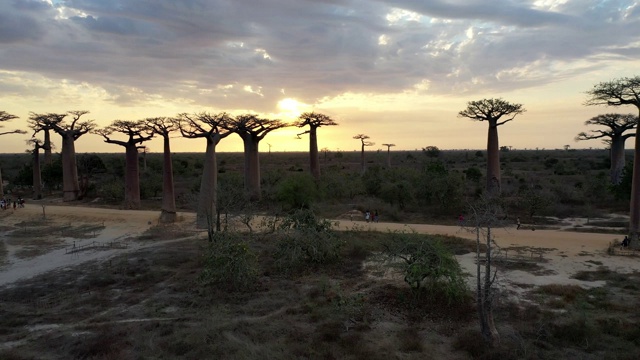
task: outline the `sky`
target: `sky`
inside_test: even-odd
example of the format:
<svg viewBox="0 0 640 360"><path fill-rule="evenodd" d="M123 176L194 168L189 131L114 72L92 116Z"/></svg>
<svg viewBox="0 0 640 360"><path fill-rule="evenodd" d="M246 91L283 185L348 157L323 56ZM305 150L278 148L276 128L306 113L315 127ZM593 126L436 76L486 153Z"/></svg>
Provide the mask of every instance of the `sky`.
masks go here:
<svg viewBox="0 0 640 360"><path fill-rule="evenodd" d="M347 151L359 149L360 143L352 136L366 133L375 144L369 150L386 149L385 142L397 145L391 150L412 150L434 145L441 149L486 149L487 124L457 117L470 101L494 97L521 104L527 111L499 128L500 145L521 149L605 147L599 140L575 142L577 133L590 130L583 122L601 113L638 113L635 107L614 108L585 106L586 92L599 82L640 75L640 1L614 0L153 0L0 0L0 109L20 117L1 129L26 128L29 113L65 112L71 110L88 110L86 117L102 128L115 120L131 120L198 112L256 113L263 117L291 122L302 112L315 111L330 115L340 125L318 129L319 148ZM308 150L308 138L296 139L299 128L284 128L271 133L261 142L260 151L300 151ZM76 152L120 152L121 147L104 143L99 135L87 134L76 141ZM2 135L0 152L15 153L26 151L28 135ZM204 151L204 140L178 138L172 138L172 151ZM232 135L220 141L218 151L242 151L241 137ZM146 143L151 152L162 152L160 138ZM54 144L61 146L58 136L53 136Z"/></svg>

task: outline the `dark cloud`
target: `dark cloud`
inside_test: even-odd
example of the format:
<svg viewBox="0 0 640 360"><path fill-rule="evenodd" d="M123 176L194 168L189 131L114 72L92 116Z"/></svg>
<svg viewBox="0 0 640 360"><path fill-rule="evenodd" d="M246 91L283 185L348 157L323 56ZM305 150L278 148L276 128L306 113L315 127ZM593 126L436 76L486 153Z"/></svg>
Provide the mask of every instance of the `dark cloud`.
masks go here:
<svg viewBox="0 0 640 360"><path fill-rule="evenodd" d="M0 13L0 42L8 44L0 50L0 70L15 70L38 73L53 79L69 79L105 88L115 103L133 105L155 97L190 99L194 105L245 108L249 102L259 111L269 111L284 93L308 103L348 91L369 93L402 92L426 81L430 92L442 94L475 93L498 90L511 90L551 82L602 66L596 62L579 70L555 68L554 63L568 64L589 59L631 59L638 54L638 6L631 0L612 3L585 0L569 1L549 9L533 8L530 1L509 0L491 1L470 0L430 1L406 0L274 0L267 2L255 0L118 1L88 0L61 1L52 6L43 1L0 0L0 6L8 11ZM423 17L415 17L405 11L413 11Z"/></svg>

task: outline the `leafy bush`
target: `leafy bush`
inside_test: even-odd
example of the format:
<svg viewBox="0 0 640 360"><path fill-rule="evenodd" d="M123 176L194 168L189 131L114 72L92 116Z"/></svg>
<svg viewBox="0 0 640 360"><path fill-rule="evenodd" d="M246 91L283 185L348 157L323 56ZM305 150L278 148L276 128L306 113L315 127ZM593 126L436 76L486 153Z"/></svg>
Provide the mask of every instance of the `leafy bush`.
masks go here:
<svg viewBox="0 0 640 360"><path fill-rule="evenodd" d="M406 233L396 232L392 234L391 241L384 247L388 265L399 270L404 276L404 281L408 284L418 293L424 290L431 293L437 292L443 294L452 303L463 302L468 293L461 267L450 250L439 239L430 239L409 237Z"/></svg>
<svg viewBox="0 0 640 360"><path fill-rule="evenodd" d="M214 285L233 290L246 290L252 288L258 279L258 266L257 257L247 244L243 242L237 233L226 232L216 233L215 241L210 242L205 254L205 261L204 268L200 276L200 280L206 285Z"/></svg>
<svg viewBox="0 0 640 360"><path fill-rule="evenodd" d="M331 228L332 224L328 220L322 219L318 219L312 211L308 210L299 210L284 219L280 227L280 231L283 232L283 236L278 242L275 256L276 262L281 269L286 270L290 270L301 266L308 263L324 264L338 260L345 243Z"/></svg>
<svg viewBox="0 0 640 360"><path fill-rule="evenodd" d="M279 184L276 194L277 200L281 202L290 209L303 208L309 208L314 200L318 191L315 183L311 175L304 173L288 177Z"/></svg>

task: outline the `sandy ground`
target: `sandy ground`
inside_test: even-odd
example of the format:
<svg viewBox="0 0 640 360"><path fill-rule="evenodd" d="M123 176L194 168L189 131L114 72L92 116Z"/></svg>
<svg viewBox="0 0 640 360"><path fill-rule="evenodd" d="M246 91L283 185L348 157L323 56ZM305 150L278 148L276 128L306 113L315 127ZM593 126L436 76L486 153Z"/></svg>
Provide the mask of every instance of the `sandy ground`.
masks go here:
<svg viewBox="0 0 640 360"><path fill-rule="evenodd" d="M620 235L592 233L581 233L557 230L517 230L513 227L494 230L495 242L503 249L499 255L519 259L537 264L540 270L534 272L517 270L503 272L499 278L500 283L512 292L516 292L525 285L562 284L575 284L586 287L603 286L602 282L584 282L570 277L583 270L595 270L602 266L621 273L640 271L640 263L637 258L607 255L606 250L611 241L621 239ZM134 211L84 207L47 205L45 209L48 220L63 224L104 224L105 228L95 238L83 240L64 238L65 246L79 246L93 241L106 242L117 240L128 242L128 249L90 250L74 254L66 254L66 249L60 248L34 258L20 259L13 255L17 246L7 246L9 262L0 269L0 286L10 285L16 281L61 268L73 267L90 260L107 259L115 255L176 240L157 242L140 242L127 240L142 233L158 221L159 211ZM384 231L401 231L451 235L474 239L476 234L456 226L385 223L367 223L360 221L340 220L338 228ZM0 225L13 225L25 220L42 219L42 205L28 204L23 208L1 216ZM475 253L457 257L469 274L475 273ZM183 223L194 223L195 213L180 213ZM0 239L4 240L4 233L0 233Z"/></svg>

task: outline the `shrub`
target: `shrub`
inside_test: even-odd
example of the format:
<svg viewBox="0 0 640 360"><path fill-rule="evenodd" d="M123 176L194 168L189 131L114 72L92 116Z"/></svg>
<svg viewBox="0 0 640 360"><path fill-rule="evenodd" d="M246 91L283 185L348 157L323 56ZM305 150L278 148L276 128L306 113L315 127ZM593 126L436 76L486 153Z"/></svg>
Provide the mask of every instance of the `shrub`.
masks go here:
<svg viewBox="0 0 640 360"><path fill-rule="evenodd" d="M205 254L204 268L200 276L200 280L206 285L214 285L223 287L234 290L246 290L252 288L256 282L258 277L258 268L257 257L245 242L243 242L238 234L229 232L216 233L213 242L210 242Z"/></svg>
<svg viewBox="0 0 640 360"><path fill-rule="evenodd" d="M278 186L276 196L277 200L281 202L290 209L303 208L309 208L318 193L317 187L311 175L305 173L303 174L298 174L285 178Z"/></svg>

